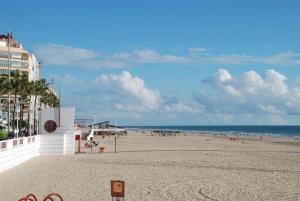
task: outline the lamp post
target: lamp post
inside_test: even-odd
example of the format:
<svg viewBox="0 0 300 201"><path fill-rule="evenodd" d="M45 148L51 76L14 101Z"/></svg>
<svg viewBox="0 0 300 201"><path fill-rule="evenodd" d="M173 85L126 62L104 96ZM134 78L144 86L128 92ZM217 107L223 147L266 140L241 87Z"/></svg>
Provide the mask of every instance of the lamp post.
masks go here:
<svg viewBox="0 0 300 201"><path fill-rule="evenodd" d="M11 74L10 70L11 72L10 56L10 46L11 34L9 29L8 38L8 77L9 85L10 85ZM10 116L11 110L11 106L10 101L11 93L9 89L8 96L8 128L7 126L8 130L8 134L10 131L11 118Z"/></svg>
<svg viewBox="0 0 300 201"><path fill-rule="evenodd" d="M115 139L115 153L117 153L117 135L118 129L117 124L117 120L115 120L115 137L114 135Z"/></svg>

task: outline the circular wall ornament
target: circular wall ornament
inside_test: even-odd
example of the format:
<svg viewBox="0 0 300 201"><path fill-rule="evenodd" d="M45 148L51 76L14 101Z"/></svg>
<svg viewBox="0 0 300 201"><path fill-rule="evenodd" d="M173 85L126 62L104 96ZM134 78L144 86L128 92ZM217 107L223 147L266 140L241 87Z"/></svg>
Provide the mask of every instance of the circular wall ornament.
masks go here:
<svg viewBox="0 0 300 201"><path fill-rule="evenodd" d="M51 120L49 120L44 123L44 128L47 132L51 133L55 131L57 129L57 125L55 121Z"/></svg>

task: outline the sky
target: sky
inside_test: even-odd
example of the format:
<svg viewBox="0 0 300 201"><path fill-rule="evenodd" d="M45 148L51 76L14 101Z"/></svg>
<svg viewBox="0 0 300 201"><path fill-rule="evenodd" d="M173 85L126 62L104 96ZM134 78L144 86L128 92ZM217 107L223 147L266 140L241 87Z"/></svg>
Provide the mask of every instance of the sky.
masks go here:
<svg viewBox="0 0 300 201"><path fill-rule="evenodd" d="M300 119L300 11L300 1L285 0L254 0L248 1L228 0L224 1L210 0L187 0L143 1L139 0L81 1L20 1L13 0L1 2L0 23L0 33L6 34L10 28L18 41L42 62L41 75L49 81L53 79L53 87L58 89L60 84L62 107L76 107L76 118L95 118L99 121L110 120L122 125L299 125Z"/></svg>

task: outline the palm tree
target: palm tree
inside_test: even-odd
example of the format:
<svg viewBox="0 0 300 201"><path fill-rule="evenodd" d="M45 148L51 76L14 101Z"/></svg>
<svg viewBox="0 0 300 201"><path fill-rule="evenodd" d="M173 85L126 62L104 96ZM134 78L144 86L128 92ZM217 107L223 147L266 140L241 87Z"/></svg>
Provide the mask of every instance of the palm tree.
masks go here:
<svg viewBox="0 0 300 201"><path fill-rule="evenodd" d="M36 133L36 110L37 100L38 96L40 96L44 94L47 89L48 85L49 84L47 84L45 79L42 79L38 80L34 82L33 81L33 86L32 90L33 88L34 104L34 133Z"/></svg>
<svg viewBox="0 0 300 201"><path fill-rule="evenodd" d="M7 77L0 77L0 111L2 110L4 102L5 102L5 98L2 97L7 94L8 86L8 81Z"/></svg>
<svg viewBox="0 0 300 201"><path fill-rule="evenodd" d="M38 100L37 102L39 96L41 98L39 102L40 103L42 102L52 107L58 107L60 104L59 98L52 92L48 86L45 79L29 82L28 79L28 75L25 73L21 73L18 71L12 72L10 83L7 77L0 77L0 96L7 95L9 91L13 97L13 101L12 126L14 131L16 122L15 118L17 102L21 102L20 109L20 116L19 123L21 130L23 126L23 120L24 112L27 108L27 132L30 133L30 127L31 103L31 101L33 96L34 103L33 108L34 118L33 127L35 133L37 129L36 111ZM0 98L0 108L2 108L2 102Z"/></svg>
<svg viewBox="0 0 300 201"><path fill-rule="evenodd" d="M7 87L8 81L7 77L0 77L0 98L4 95L8 94L7 93L7 89L8 85ZM0 102L1 104L1 100Z"/></svg>
<svg viewBox="0 0 300 201"><path fill-rule="evenodd" d="M32 91L30 86L30 82L28 80L28 76L29 75L25 74L23 75L22 76L22 89L20 95L20 119L19 124L21 129L23 128L23 124L24 110L25 109L27 104L29 106L27 110L28 114L28 118L29 120L30 108L30 102Z"/></svg>
<svg viewBox="0 0 300 201"><path fill-rule="evenodd" d="M26 92L27 87L28 83L28 75L25 73L20 74L20 73L18 70L12 73L12 78L9 84L10 87L9 88L14 98L13 105L13 111L12 115L13 117L12 126L13 130L15 130L16 122L17 120L15 119L16 109L17 104L18 100L19 99L22 104L22 99L23 97L28 95ZM22 128L22 125L20 125L20 128Z"/></svg>
<svg viewBox="0 0 300 201"><path fill-rule="evenodd" d="M26 106L27 105L27 131L28 135L31 135L31 128L30 121L31 115L30 117L31 113L31 98L34 94L34 84L35 86L34 82L29 82L27 86L27 91L29 95L30 96L26 98L24 102Z"/></svg>
<svg viewBox="0 0 300 201"><path fill-rule="evenodd" d="M48 88L42 96L41 98L41 102L42 102L51 107L58 107L60 104L59 98Z"/></svg>
<svg viewBox="0 0 300 201"><path fill-rule="evenodd" d="M4 95L5 94L6 86L5 87L6 83L7 78L5 77L0 77L0 96Z"/></svg>

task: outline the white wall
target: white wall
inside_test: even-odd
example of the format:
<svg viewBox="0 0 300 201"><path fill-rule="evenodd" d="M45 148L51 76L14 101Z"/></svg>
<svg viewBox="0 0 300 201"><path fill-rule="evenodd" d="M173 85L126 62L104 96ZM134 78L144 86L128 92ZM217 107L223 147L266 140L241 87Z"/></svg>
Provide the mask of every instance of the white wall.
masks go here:
<svg viewBox="0 0 300 201"><path fill-rule="evenodd" d="M64 135L62 134L54 134L56 135L50 134L45 134L40 136L40 154L43 155L63 155L64 153Z"/></svg>
<svg viewBox="0 0 300 201"><path fill-rule="evenodd" d="M18 144L14 144L15 139L3 141L0 141L0 173L1 172L20 164L36 156L43 155L58 155L75 154L75 134L81 134L80 130L76 129L74 126L75 108L61 108L60 113L61 123L55 132L51 133L47 133L43 128L43 123L40 129L41 135L23 138L23 145L20 144L20 138L17 140ZM48 120L53 120L58 121L58 110L54 108L47 108L42 110L41 117L42 122L46 122ZM1 145L4 142L7 146L2 149ZM35 138L35 142L31 141Z"/></svg>
<svg viewBox="0 0 300 201"><path fill-rule="evenodd" d="M40 136L40 154L43 155L61 155L74 154L75 152L75 130L69 130L69 133L65 134L44 134Z"/></svg>
<svg viewBox="0 0 300 201"><path fill-rule="evenodd" d="M75 152L75 135L71 135L65 134L64 137L64 155L69 154L74 154Z"/></svg>
<svg viewBox="0 0 300 201"><path fill-rule="evenodd" d="M41 111L41 122L39 132L40 130L40 134L49 134L44 128L44 124L49 120L51 120L55 121L58 127L57 130L50 134L58 134L64 133L67 131L65 130L73 129L74 131L75 108L43 108Z"/></svg>
<svg viewBox="0 0 300 201"><path fill-rule="evenodd" d="M40 153L43 155L56 155L75 154L75 135L76 129L74 126L75 112L75 108L44 108L41 112L41 123L40 127L41 141L41 148ZM44 125L49 119L55 121L58 127L55 132L49 133L44 129Z"/></svg>
<svg viewBox="0 0 300 201"><path fill-rule="evenodd" d="M4 171L20 164L36 156L40 155L39 151L40 147L40 137L38 136L34 136L36 142L32 142L32 137L20 138L19 138L17 146L13 146L13 140L9 140L3 141L0 142L0 149L1 149L1 143L6 142L7 144L7 148L3 150L0 150L0 169L0 173ZM23 145L20 145L19 140L23 138ZM29 143L27 138L31 138L31 142Z"/></svg>
<svg viewBox="0 0 300 201"><path fill-rule="evenodd" d="M6 41L0 41L0 47L6 47L7 44Z"/></svg>

